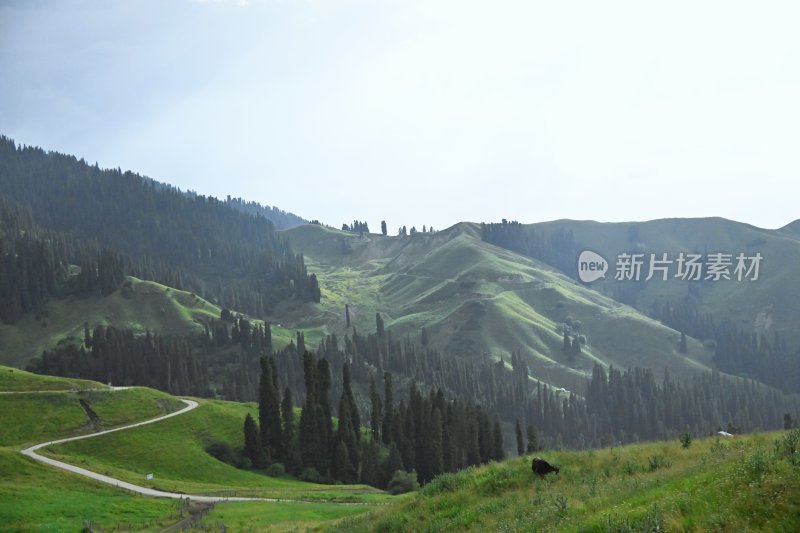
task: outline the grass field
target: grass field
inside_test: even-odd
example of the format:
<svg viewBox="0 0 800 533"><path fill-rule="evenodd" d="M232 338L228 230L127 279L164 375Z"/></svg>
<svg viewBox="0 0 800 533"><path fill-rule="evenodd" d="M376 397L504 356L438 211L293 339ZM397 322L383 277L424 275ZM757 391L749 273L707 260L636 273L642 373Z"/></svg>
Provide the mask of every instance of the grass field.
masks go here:
<svg viewBox="0 0 800 533"><path fill-rule="evenodd" d="M71 442L52 447L47 455L131 482L168 491L211 495L370 502L386 498L384 493L365 486L332 486L307 483L288 477L278 478L237 469L214 458L205 451L205 446L214 441L225 442L236 448L243 445L242 427L245 415L249 412L257 418L256 405L207 400L200 400L200 407L186 414L155 424L92 439ZM149 472L155 475L150 483L144 479Z"/></svg>
<svg viewBox="0 0 800 533"><path fill-rule="evenodd" d="M20 392L0 396L0 531L78 531L87 526L101 530L159 531L186 518L189 512L186 503L134 495L36 462L21 455L18 450L28 445L52 439L82 434L148 419L184 406L175 397L149 389L102 390L100 383L41 377L26 372L0 367L5 388ZM225 525L228 531L284 530L287 524L311 526L371 509L372 503L388 499L384 493L364 486L323 486L238 470L216 460L204 451L204 445L211 439L225 440L234 445L241 444L241 428L245 412L256 412L255 406L228 402L204 401L199 408L187 414L151 425L76 442L87 446L63 458L85 468L114 475L141 485L145 484L144 472L156 474L154 486L171 490L222 495L253 494L290 499L297 498L314 500L310 503L241 502L217 504L204 519L208 524ZM93 427L80 403L82 398L99 417ZM340 500L362 502L358 505L331 503L324 500ZM41 384L53 389L68 389L36 392ZM63 445L55 450L63 454L70 445ZM71 390L79 385L85 390Z"/></svg>
<svg viewBox="0 0 800 533"><path fill-rule="evenodd" d="M697 440L686 450L678 441L643 444L581 452L543 451L538 454L562 468L560 474L540 479L531 472L530 456L438 477L417 494L361 516L346 519L330 529L337 531L572 531L576 532L669 531L782 531L789 532L800 531L800 452L786 454L786 448L775 444L787 441L787 433L768 433L724 439L712 438ZM800 438L800 430L795 430L794 438Z"/></svg>
<svg viewBox="0 0 800 533"><path fill-rule="evenodd" d="M148 389L133 389L112 391L100 383L31 374L20 370L0 367L0 390L15 391L15 394L0 394L0 522L0 531L77 531L86 525L107 529L118 526L135 530L158 530L179 520L180 508L175 502L137 497L101 484L42 465L22 456L19 449L45 440L88 433L95 429L105 429L154 417L177 408L179 402L166 394ZM88 403L99 418L97 427L93 429L79 399Z"/></svg>
<svg viewBox="0 0 800 533"><path fill-rule="evenodd" d="M227 531L249 531L270 532L303 531L320 528L331 522L345 517L363 514L369 507L316 502L310 503L240 503L232 502L218 504L199 522L198 529L208 528L212 531L219 531L223 525Z"/></svg>
<svg viewBox="0 0 800 533"><path fill-rule="evenodd" d="M122 491L47 467L24 457L18 451L18 447L0 447L0 531L79 531L87 524L107 530L116 527L123 529L156 531L177 521L181 507L174 501L134 496Z"/></svg>

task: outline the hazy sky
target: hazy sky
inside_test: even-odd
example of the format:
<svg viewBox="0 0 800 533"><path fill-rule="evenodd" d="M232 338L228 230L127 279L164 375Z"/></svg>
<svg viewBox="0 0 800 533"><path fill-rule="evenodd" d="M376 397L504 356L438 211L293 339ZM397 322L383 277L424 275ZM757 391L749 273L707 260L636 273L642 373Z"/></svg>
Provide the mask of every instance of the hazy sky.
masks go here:
<svg viewBox="0 0 800 533"><path fill-rule="evenodd" d="M355 218L368 221L373 232L385 218L394 233L398 225L446 227L460 220L488 221L506 218L529 222L565 218L611 221L693 216L722 216L774 229L800 217L800 38L797 2L548 2L326 1L205 1L57 2L0 0L0 132L22 142L73 154L106 167L121 167L203 194L242 196L338 226Z"/></svg>

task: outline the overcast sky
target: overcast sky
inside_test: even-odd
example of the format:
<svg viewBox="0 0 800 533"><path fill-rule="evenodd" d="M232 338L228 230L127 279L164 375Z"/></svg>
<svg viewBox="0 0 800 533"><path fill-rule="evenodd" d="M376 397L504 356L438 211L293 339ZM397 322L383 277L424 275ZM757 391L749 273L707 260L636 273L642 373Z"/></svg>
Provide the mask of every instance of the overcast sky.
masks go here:
<svg viewBox="0 0 800 533"><path fill-rule="evenodd" d="M22 143L73 154L106 167L121 167L203 194L242 196L337 226L354 219L367 220L374 232L384 218L393 233L400 224L443 228L461 220L490 221L505 218L528 222L565 218L623 221L668 217L721 216L774 229L800 217L800 34L797 2L522 2L352 1L250 1L60 2L0 0L0 132Z"/></svg>

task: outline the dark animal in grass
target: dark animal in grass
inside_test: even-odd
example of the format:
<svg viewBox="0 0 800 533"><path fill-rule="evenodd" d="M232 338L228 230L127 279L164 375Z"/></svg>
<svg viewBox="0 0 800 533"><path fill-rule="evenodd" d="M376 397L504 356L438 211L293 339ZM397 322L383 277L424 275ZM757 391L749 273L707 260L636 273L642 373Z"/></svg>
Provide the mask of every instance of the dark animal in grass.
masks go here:
<svg viewBox="0 0 800 533"><path fill-rule="evenodd" d="M539 457L535 457L532 462L532 471L536 474L541 478L548 474L552 472L559 473L559 468L550 464L546 461Z"/></svg>

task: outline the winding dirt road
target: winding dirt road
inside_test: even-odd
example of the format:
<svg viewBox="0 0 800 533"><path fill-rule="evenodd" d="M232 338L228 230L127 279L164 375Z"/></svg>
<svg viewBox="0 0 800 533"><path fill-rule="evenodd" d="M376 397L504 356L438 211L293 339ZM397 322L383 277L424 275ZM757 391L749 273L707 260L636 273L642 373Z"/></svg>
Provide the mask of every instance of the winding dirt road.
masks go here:
<svg viewBox="0 0 800 533"><path fill-rule="evenodd" d="M104 475L47 457L38 454L37 450L49 446L67 442L96 437L115 432L121 431L154 423L186 413L198 407L198 402L191 400L181 399L187 406L178 411L149 420L121 427L90 434L50 441L32 446L21 451L22 454L37 461L105 483L116 487L147 496L187 500L212 503L230 501L292 502L301 504L303 500L240 497L221 497L185 494L168 492L140 486Z"/></svg>

